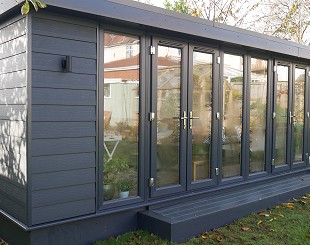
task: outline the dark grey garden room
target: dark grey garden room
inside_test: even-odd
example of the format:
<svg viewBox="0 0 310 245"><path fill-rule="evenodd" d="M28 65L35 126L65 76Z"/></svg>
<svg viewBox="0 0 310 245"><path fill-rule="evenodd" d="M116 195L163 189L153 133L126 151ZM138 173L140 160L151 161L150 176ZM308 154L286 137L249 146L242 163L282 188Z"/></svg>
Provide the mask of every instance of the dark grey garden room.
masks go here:
<svg viewBox="0 0 310 245"><path fill-rule="evenodd" d="M44 0L48 8L21 16L19 1L0 0L0 237L12 245L63 244L91 244L96 241L137 229L145 229L174 242L180 242L254 212L268 208L310 191L310 123L310 98L309 88L310 48L288 41L127 0Z"/></svg>

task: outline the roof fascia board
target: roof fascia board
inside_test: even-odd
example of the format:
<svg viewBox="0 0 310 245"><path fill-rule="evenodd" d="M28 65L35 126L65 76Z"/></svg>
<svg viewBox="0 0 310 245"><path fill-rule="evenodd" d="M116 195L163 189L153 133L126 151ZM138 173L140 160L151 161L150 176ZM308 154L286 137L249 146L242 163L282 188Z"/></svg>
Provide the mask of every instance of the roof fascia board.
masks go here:
<svg viewBox="0 0 310 245"><path fill-rule="evenodd" d="M187 15L137 2L130 0L94 0L90 1L80 0L44 0L47 5L80 12L129 22L145 26L163 29L170 31L174 31L187 34L221 41L226 43L230 43L289 55L309 59L310 48L296 43L238 28L226 25L205 20ZM0 0L0 1L15 2L11 0Z"/></svg>

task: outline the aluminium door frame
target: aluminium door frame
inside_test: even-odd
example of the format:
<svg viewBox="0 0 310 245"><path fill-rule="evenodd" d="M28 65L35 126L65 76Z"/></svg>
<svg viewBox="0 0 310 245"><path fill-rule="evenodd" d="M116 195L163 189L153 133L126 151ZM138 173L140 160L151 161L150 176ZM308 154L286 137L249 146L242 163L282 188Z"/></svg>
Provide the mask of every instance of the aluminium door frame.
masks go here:
<svg viewBox="0 0 310 245"><path fill-rule="evenodd" d="M241 49L236 49L223 46L220 49L220 68L219 91L219 111L220 115L219 124L220 131L223 125L223 89L224 67L224 54L228 54L232 55L241 56L243 59L243 86L242 90L243 92L242 111L242 115L246 115L247 109L247 99L246 95L248 94L247 90L248 85L247 81L248 77L248 57L249 57L248 53L240 50ZM246 154L244 154L246 151L246 138L249 134L246 129L247 127L247 116L242 116L242 126L241 143L240 172L240 176L236 176L227 178L222 178L222 139L218 140L218 165L219 169L218 186L231 184L244 181L247 175L245 165L249 163L246 162Z"/></svg>
<svg viewBox="0 0 310 245"><path fill-rule="evenodd" d="M302 148L303 161L299 162L294 162L293 159L293 151L294 135L292 131L291 140L291 149L290 147L291 154L291 158L289 159L291 164L291 169L301 168L302 167L306 167L309 162L309 154L307 150L308 148L308 126L309 120L308 113L306 113L310 110L308 109L309 91L308 92L309 87L308 82L309 78L308 73L309 73L309 69L307 65L303 65L298 63L293 63L292 66L293 79L292 80L292 94L291 111L294 112L295 106L295 72L296 68L305 70L304 99L304 118L303 139L303 150ZM293 128L293 125L290 126Z"/></svg>
<svg viewBox="0 0 310 245"><path fill-rule="evenodd" d="M209 187L218 185L218 177L215 172L215 168L218 167L217 162L217 158L219 135L219 120L216 119L216 114L219 110L219 90L220 68L220 63L218 63L218 58L220 55L219 48L215 46L209 45L199 44L193 43L189 43L188 48L189 48L188 57L188 93L187 112L192 111L193 107L193 85L192 81L193 71L193 52L195 51L203 53L212 54L212 105L211 128L211 140L210 144L211 148L210 166L210 179L205 179L194 182L192 180L193 167L192 162L192 132L190 129L188 132L187 157L187 190L191 190L201 188Z"/></svg>
<svg viewBox="0 0 310 245"><path fill-rule="evenodd" d="M273 71L274 61L271 56L258 54L254 52L248 54L248 83L250 83L251 77L251 58L258 59L267 61L267 95L266 113L265 144L265 151L264 149L265 157L265 170L261 172L253 173L249 172L249 156L246 157L246 180L267 176L271 174L272 144L273 120L272 121L273 103ZM248 91L248 97L247 95L248 105L246 114L247 116L247 121L250 122L250 104L251 86L249 86ZM250 147L250 138L246 138L247 146ZM246 130L249 132L249 123ZM248 155L250 149L248 147Z"/></svg>
<svg viewBox="0 0 310 245"><path fill-rule="evenodd" d="M272 130L272 173L276 173L284 171L287 171L291 169L291 164L290 160L291 154L290 150L288 148L291 144L289 135L291 135L290 121L289 117L289 113L291 106L292 83L293 76L292 75L292 63L284 60L278 59L274 59L274 67L277 67L274 69L273 90L273 103L272 107L273 109L273 113L276 113L276 100L277 86L278 78L277 74L278 70L277 66L287 66L288 68L288 96L286 118L287 116L286 129L286 143L285 141L286 147L285 161L282 166L281 164L280 166L275 166L274 162L275 157L276 145L276 123L275 123L278 116L279 115L275 115L275 117L273 117Z"/></svg>
<svg viewBox="0 0 310 245"><path fill-rule="evenodd" d="M150 192L150 198L160 197L165 195L169 195L178 193L186 191L186 153L185 149L187 144L187 132L182 128L180 123L180 137L179 141L180 145L179 154L179 184L165 187L157 188L156 187L157 144L156 145L157 137L157 117L155 116L154 120L151 122L150 133L151 140L150 141L150 178L154 179L155 183L153 186L149 186ZM161 42L163 46L181 49L181 84L180 88L181 92L180 105L180 114L185 109L187 109L186 105L187 83L187 66L188 54L187 43L178 40L174 40L163 37L159 35L151 35L151 44L155 49L155 54L151 56L151 92L151 103L150 112L154 112L157 116L157 83L158 53L158 47Z"/></svg>

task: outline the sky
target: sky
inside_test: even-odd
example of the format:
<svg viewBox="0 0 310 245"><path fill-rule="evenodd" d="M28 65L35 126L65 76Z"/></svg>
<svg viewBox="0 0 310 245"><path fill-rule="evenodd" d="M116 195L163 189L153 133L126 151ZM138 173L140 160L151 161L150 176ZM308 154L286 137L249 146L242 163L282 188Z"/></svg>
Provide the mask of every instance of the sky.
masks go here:
<svg viewBox="0 0 310 245"><path fill-rule="evenodd" d="M150 3L155 6L160 7L162 7L163 9L164 5L163 4L165 0L150 0ZM144 4L145 0L134 0L136 1L143 2Z"/></svg>
<svg viewBox="0 0 310 245"><path fill-rule="evenodd" d="M163 2L164 4L164 0L154 0L156 1L152 0L151 2L154 6L163 7L164 7Z"/></svg>

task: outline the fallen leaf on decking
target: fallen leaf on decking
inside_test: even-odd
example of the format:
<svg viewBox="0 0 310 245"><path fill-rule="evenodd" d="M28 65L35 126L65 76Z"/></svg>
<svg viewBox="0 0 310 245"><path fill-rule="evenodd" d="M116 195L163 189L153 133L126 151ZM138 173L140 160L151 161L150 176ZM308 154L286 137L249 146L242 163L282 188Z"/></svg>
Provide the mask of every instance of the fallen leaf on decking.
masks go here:
<svg viewBox="0 0 310 245"><path fill-rule="evenodd" d="M247 227L242 227L240 228L244 231L249 231L251 229Z"/></svg>

